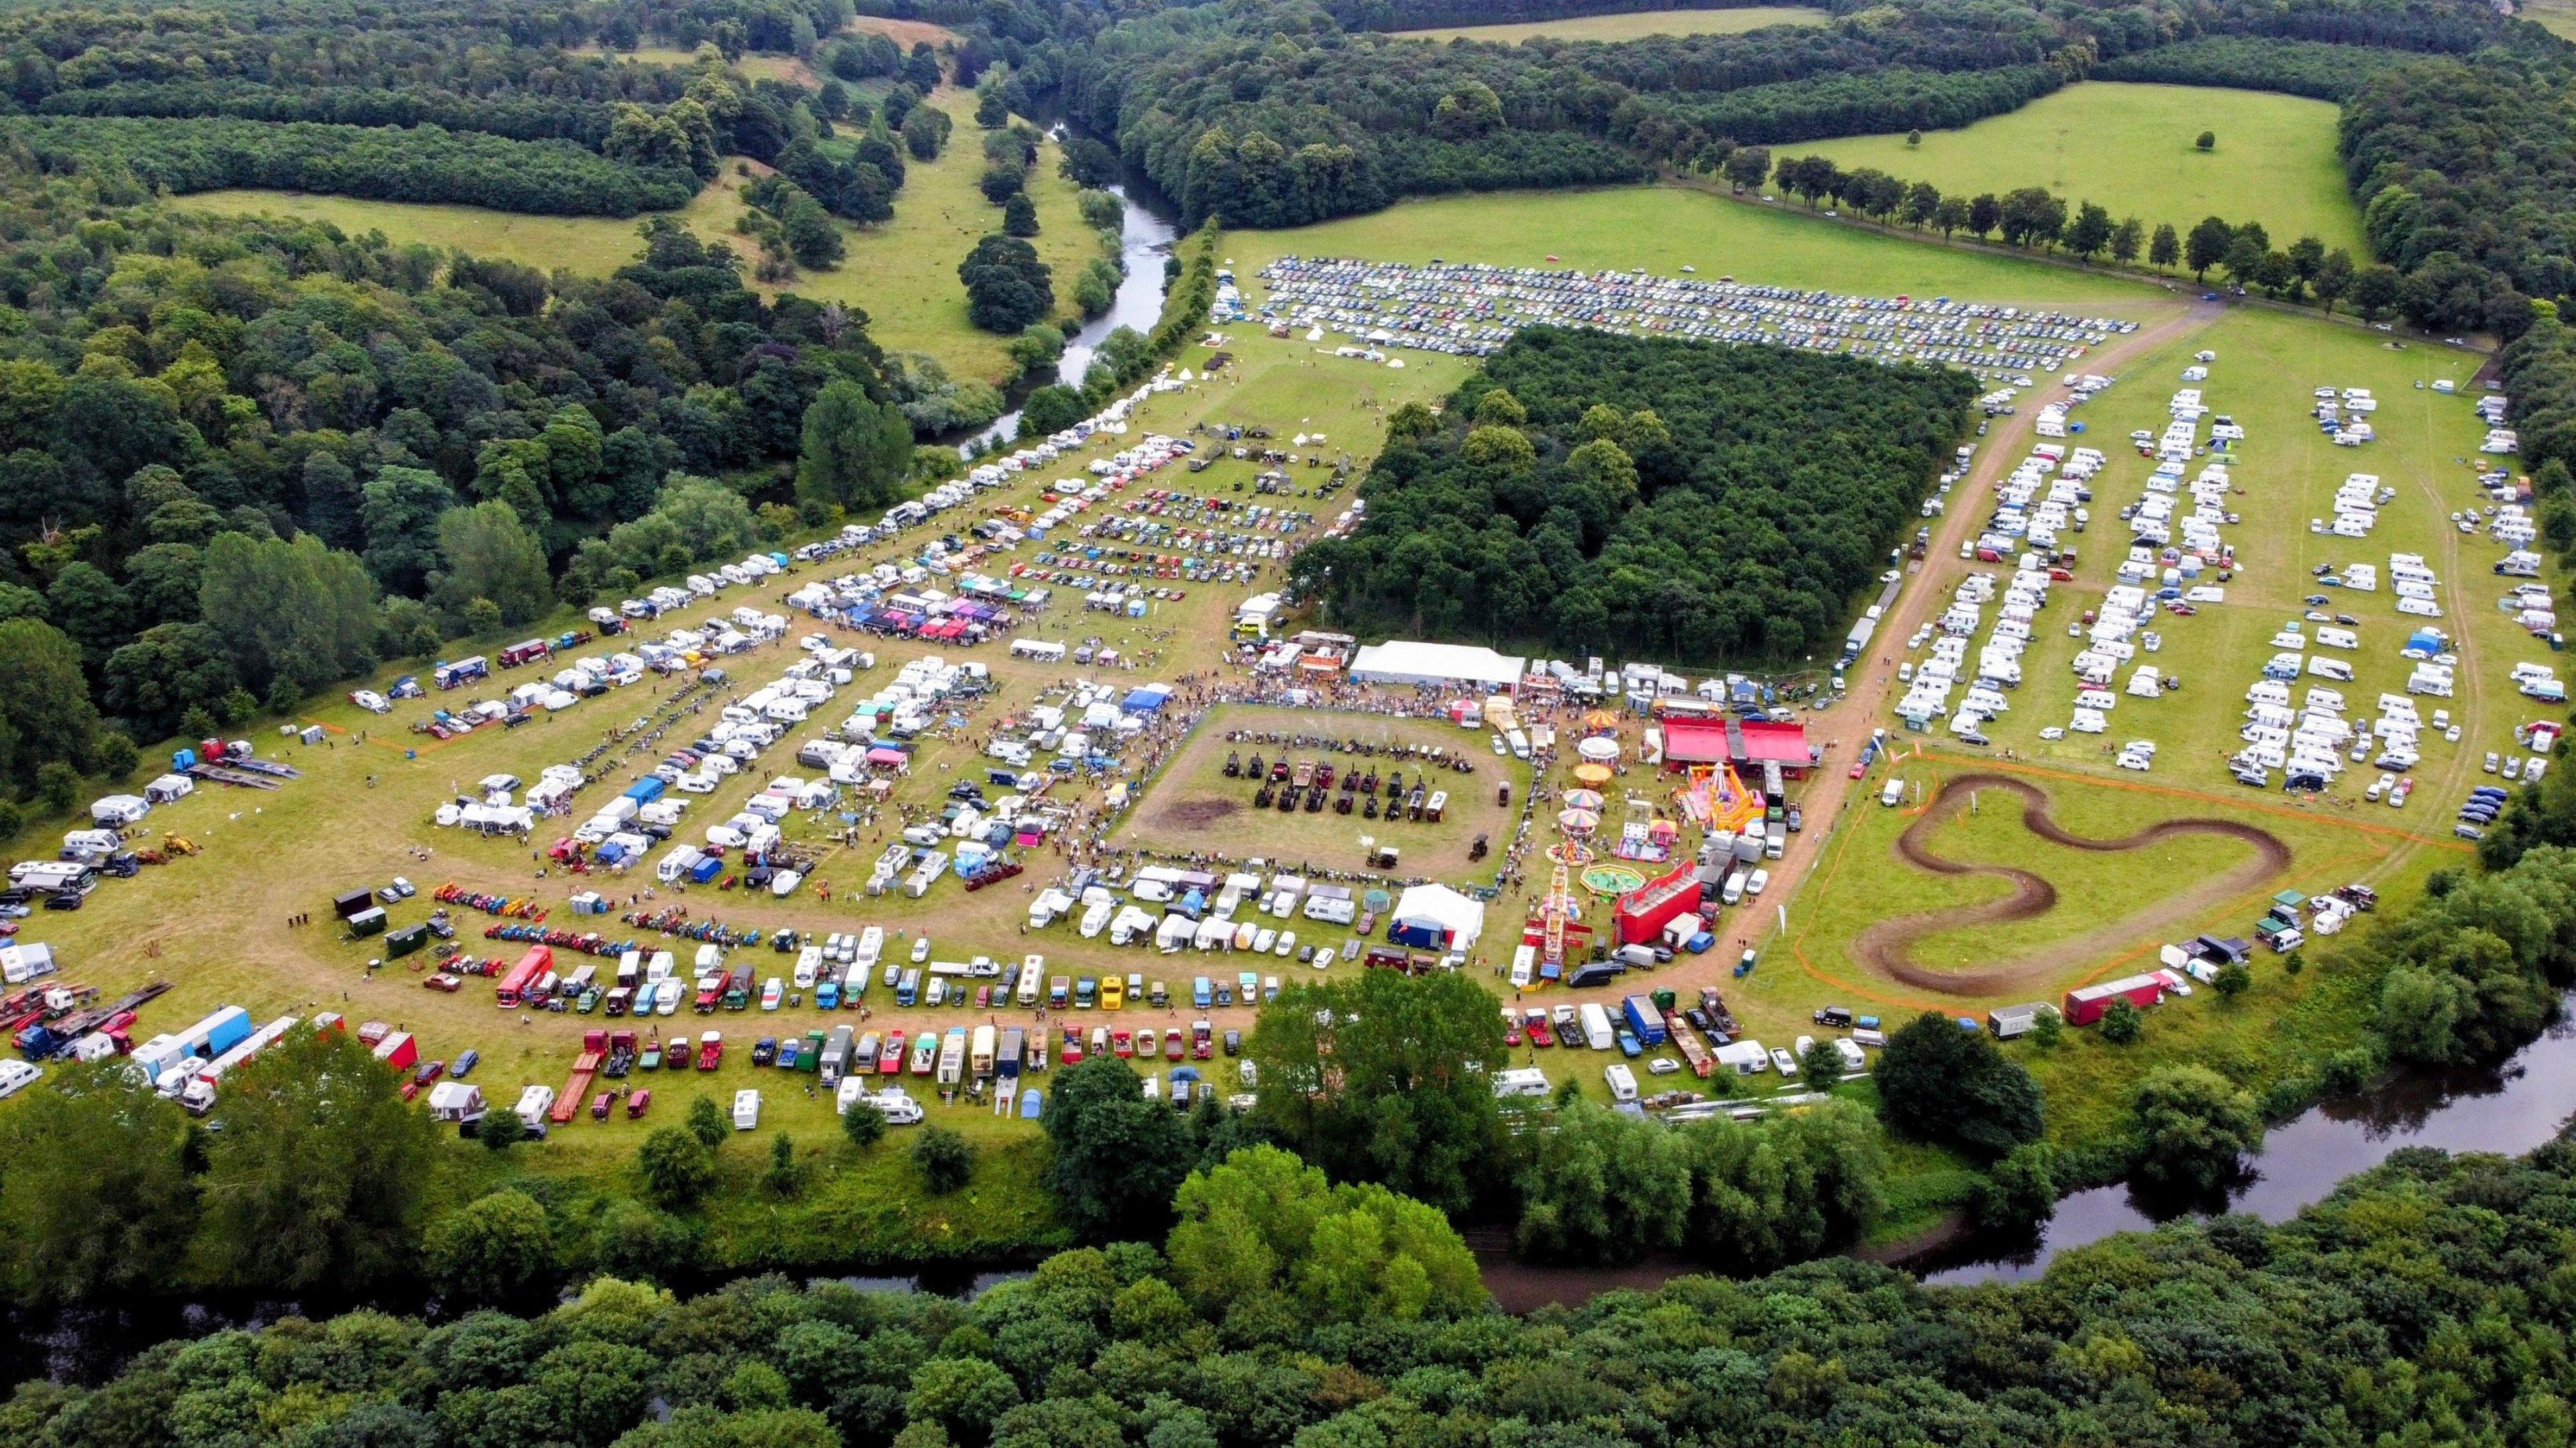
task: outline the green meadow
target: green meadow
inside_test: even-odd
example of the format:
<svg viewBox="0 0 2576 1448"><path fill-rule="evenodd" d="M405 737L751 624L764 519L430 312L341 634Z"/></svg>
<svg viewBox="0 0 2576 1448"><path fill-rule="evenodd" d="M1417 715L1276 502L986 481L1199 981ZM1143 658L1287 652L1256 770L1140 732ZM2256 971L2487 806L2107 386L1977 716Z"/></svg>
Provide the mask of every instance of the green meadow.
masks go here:
<svg viewBox="0 0 2576 1448"><path fill-rule="evenodd" d="M1542 36L1558 40L1625 41L1648 37L1738 33L1781 24L1818 25L1830 19L1826 11L1800 6L1757 5L1736 8L1651 10L1568 18L1539 22L1428 29L1394 32L1400 38L1444 42L1456 39L1511 44Z"/></svg>
<svg viewBox="0 0 2576 1448"><path fill-rule="evenodd" d="M2039 185L2073 203L2088 200L2104 205L2115 219L2135 215L2150 229L2167 222L2183 233L2204 216L2263 223L2277 248L2305 234L2364 259L2368 249L2336 153L2337 108L2330 102L2260 92L2163 85L2095 82L2069 86L2022 108L1957 130L1924 132L1917 146L1898 133L1775 147L1775 155L1823 155L1846 169L1872 166L1908 181L1927 181L1946 193L2001 192ZM2216 133L2215 148L2202 153L2194 143L2203 130Z"/></svg>

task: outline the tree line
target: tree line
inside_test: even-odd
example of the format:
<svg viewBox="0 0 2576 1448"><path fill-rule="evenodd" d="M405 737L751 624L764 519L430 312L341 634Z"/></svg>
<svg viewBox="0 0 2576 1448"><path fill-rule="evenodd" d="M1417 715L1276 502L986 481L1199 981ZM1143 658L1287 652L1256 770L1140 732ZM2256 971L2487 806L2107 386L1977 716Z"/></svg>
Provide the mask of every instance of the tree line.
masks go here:
<svg viewBox="0 0 2576 1448"><path fill-rule="evenodd" d="M0 1441L44 1448L111 1442L204 1445L244 1441L496 1448L537 1441L622 1448L836 1448L844 1443L1011 1448L1243 1448L1574 1443L1680 1448L1735 1444L2175 1442L2262 1443L2400 1441L2436 1419L2467 1441L2550 1443L2572 1420L2553 1275L2576 1246L2576 1154L2556 1143L2521 1159L2406 1151L2284 1224L2231 1215L2120 1236L2065 1255L2040 1278L1975 1288L1930 1288L1893 1269L1842 1257L1738 1281L1699 1276L1520 1319L1489 1307L1465 1247L1434 1210L1378 1186L1339 1184L1273 1148L1245 1147L1191 1174L1174 1192L1160 1239L1064 1251L968 1300L757 1276L689 1297L632 1277L600 1276L561 1302L468 1311L435 1325L373 1311L218 1332L150 1347L97 1387L33 1380L0 1406ZM558 1226L545 1200L508 1189L476 1201L467 1242L526 1245Z"/></svg>
<svg viewBox="0 0 2576 1448"><path fill-rule="evenodd" d="M628 165L566 141L519 141L477 132L450 132L432 124L406 129L299 122L273 125L239 119L44 118L0 119L0 138L22 149L48 174L127 174L147 188L178 195L234 187L308 191L401 202L471 204L538 214L626 216L684 206L698 191L699 177L681 167Z"/></svg>
<svg viewBox="0 0 2576 1448"><path fill-rule="evenodd" d="M1699 660L1796 658L1838 644L1853 595L1871 579L1953 443L1975 384L1965 373L1787 351L1541 328L1522 331L1450 397L1437 420L1419 406L1400 411L1363 487L1369 516L1349 537L1314 544L1291 565L1295 586L1344 621L1370 620L1437 636L1533 641L1557 650Z"/></svg>

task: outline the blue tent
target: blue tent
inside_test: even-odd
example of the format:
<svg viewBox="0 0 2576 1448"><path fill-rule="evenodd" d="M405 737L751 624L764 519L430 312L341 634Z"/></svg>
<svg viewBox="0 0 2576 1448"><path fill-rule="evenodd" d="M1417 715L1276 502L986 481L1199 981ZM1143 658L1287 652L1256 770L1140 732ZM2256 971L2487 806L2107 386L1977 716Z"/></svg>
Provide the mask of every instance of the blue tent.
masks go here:
<svg viewBox="0 0 2576 1448"><path fill-rule="evenodd" d="M1019 1103L1019 1116L1025 1120L1039 1120L1042 1113L1042 1102L1041 1093L1034 1087L1023 1090Z"/></svg>
<svg viewBox="0 0 2576 1448"><path fill-rule="evenodd" d="M1122 701L1122 710L1131 713L1149 713L1159 710L1168 699L1170 690L1158 685L1135 688Z"/></svg>

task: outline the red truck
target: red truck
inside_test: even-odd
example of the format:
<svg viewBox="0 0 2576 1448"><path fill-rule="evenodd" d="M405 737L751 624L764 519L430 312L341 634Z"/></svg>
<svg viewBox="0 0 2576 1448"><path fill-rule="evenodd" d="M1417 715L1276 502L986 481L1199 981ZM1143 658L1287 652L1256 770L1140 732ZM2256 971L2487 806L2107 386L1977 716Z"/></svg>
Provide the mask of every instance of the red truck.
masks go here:
<svg viewBox="0 0 2576 1448"><path fill-rule="evenodd" d="M708 1031L702 1039L697 1060L697 1070L704 1072L717 1070L723 1053L722 1039L718 1033Z"/></svg>

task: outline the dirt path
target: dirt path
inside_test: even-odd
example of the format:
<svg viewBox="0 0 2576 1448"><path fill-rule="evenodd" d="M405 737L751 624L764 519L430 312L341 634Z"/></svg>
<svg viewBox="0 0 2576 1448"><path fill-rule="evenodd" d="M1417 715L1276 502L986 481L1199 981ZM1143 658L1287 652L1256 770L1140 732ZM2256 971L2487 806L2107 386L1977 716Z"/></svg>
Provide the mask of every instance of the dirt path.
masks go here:
<svg viewBox="0 0 2576 1448"><path fill-rule="evenodd" d="M1871 924L1854 942L1853 955L1870 969L1906 984L1953 995L1976 996L2016 991L2063 974L2067 961L2106 951L2169 920L2191 918L2287 869L2291 850L2270 832L2237 821L2209 818L2167 819L2121 839L2098 840L2072 834L2054 820L2046 792L2024 781L2000 774L1976 773L1950 778L1921 816L1898 838L1896 852L1914 866L1945 876L1995 876L2013 881L2014 893L1998 900L1903 916ZM2071 940L2051 943L2041 951L1971 971L1940 970L1915 961L1910 948L1915 941L1946 930L2034 918L2057 904L2056 888L2036 873L2009 866L1961 863L1934 854L1928 839L1980 790L2009 793L2023 802L2025 825L2032 833L2061 848L2101 853L2133 851L2189 834L2209 834L2245 842L2256 851L2252 859Z"/></svg>

